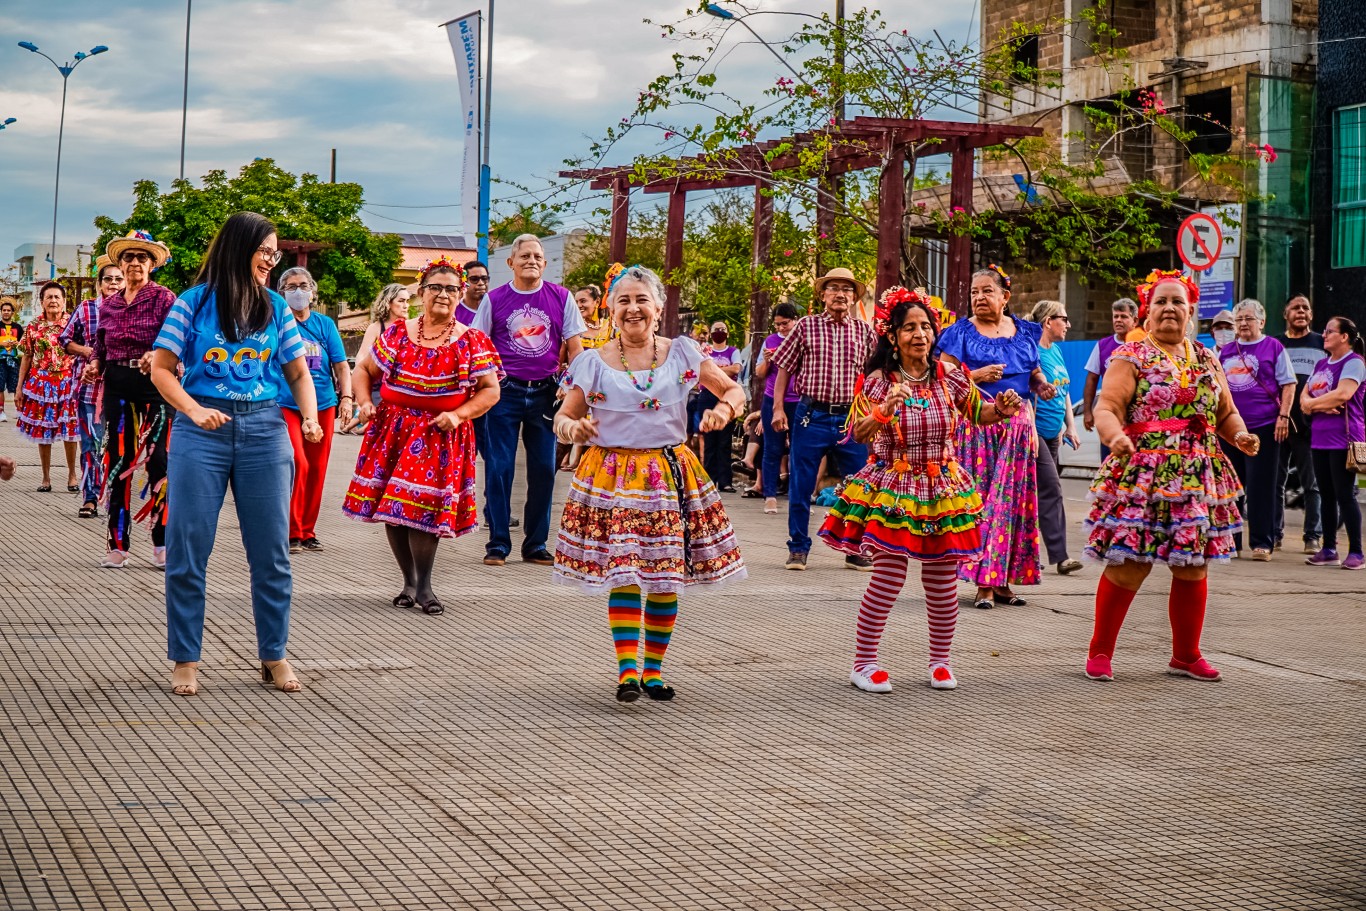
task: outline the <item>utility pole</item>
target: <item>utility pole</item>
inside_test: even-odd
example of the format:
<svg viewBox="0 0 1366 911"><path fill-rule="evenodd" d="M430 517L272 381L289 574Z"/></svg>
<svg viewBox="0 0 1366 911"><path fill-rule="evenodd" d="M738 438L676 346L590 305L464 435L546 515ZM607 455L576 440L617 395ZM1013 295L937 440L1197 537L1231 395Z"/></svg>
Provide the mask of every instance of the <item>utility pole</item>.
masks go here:
<svg viewBox="0 0 1366 911"><path fill-rule="evenodd" d="M188 84L190 49L190 39L192 0L187 0L184 67L182 103L182 130L180 150L180 161L179 178L184 181L185 175L185 157L187 126L188 98Z"/></svg>

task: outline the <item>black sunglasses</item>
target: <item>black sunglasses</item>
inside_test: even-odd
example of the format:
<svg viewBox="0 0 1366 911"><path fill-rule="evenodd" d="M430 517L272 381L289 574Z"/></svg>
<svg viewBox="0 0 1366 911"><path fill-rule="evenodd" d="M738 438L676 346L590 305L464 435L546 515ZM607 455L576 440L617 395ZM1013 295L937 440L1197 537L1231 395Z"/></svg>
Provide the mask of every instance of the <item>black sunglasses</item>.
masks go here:
<svg viewBox="0 0 1366 911"><path fill-rule="evenodd" d="M490 279L488 275L467 275L467 280L472 283L487 283Z"/></svg>

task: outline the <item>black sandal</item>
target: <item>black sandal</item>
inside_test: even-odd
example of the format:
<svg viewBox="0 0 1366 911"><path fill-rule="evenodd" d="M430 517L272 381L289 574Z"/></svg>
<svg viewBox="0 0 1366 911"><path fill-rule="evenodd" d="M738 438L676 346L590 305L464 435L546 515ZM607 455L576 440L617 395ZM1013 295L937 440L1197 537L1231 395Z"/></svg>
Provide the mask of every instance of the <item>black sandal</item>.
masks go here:
<svg viewBox="0 0 1366 911"><path fill-rule="evenodd" d="M764 498L762 491L753 487L745 488L742 498L755 498L760 499Z"/></svg>
<svg viewBox="0 0 1366 911"><path fill-rule="evenodd" d="M1013 594L1009 595L1003 595L993 592L993 601L997 604L1009 606L1020 607L1027 605L1027 601L1019 596Z"/></svg>
<svg viewBox="0 0 1366 911"><path fill-rule="evenodd" d="M639 683L633 680L629 680L618 685L616 692L616 701L624 703L631 703L637 701L641 695L641 688Z"/></svg>
<svg viewBox="0 0 1366 911"><path fill-rule="evenodd" d="M67 485L67 491L71 493L79 492L80 488L79 485Z"/></svg>
<svg viewBox="0 0 1366 911"><path fill-rule="evenodd" d="M395 608L406 609L414 607L417 604L413 598L401 593L392 599L392 604Z"/></svg>
<svg viewBox="0 0 1366 911"><path fill-rule="evenodd" d="M675 690L670 686L662 684L653 684L644 687L644 693L651 700L664 702L671 701L675 695Z"/></svg>
<svg viewBox="0 0 1366 911"><path fill-rule="evenodd" d="M983 599L975 600L973 604L974 608L985 610L994 608L991 600Z"/></svg>
<svg viewBox="0 0 1366 911"><path fill-rule="evenodd" d="M445 609L439 600L433 599L432 601L422 604L421 609L424 614L433 615L433 616L442 614Z"/></svg>
<svg viewBox="0 0 1366 911"><path fill-rule="evenodd" d="M78 510L78 518L93 518L98 516L97 508L94 504L86 503Z"/></svg>
<svg viewBox="0 0 1366 911"><path fill-rule="evenodd" d="M51 492L52 488L51 484L45 484L37 488L37 492Z"/></svg>

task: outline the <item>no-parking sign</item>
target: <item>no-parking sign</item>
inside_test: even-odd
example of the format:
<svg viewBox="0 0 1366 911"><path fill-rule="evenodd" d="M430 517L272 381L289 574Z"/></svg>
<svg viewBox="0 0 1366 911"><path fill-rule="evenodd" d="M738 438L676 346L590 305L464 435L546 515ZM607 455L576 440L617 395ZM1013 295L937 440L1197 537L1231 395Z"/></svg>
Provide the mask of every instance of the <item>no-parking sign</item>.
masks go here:
<svg viewBox="0 0 1366 911"><path fill-rule="evenodd" d="M1204 213L1195 213L1186 218L1179 227L1177 237L1177 248L1179 256L1186 265L1193 270L1200 271L1211 269L1219 259L1222 248L1222 233L1217 220Z"/></svg>

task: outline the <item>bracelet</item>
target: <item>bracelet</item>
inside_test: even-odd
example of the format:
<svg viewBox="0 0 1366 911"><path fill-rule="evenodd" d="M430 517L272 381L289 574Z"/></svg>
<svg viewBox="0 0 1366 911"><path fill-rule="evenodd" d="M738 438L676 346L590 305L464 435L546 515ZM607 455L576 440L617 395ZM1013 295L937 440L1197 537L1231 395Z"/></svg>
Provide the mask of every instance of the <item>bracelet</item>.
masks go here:
<svg viewBox="0 0 1366 911"><path fill-rule="evenodd" d="M870 412L870 416L876 421L881 424L891 424L896 418L895 414L883 417L880 407L873 407Z"/></svg>
<svg viewBox="0 0 1366 911"><path fill-rule="evenodd" d="M1287 414L1279 414L1277 419L1284 419L1288 420L1291 416Z"/></svg>

